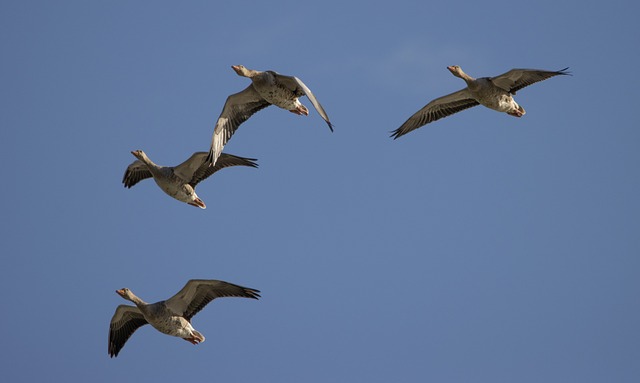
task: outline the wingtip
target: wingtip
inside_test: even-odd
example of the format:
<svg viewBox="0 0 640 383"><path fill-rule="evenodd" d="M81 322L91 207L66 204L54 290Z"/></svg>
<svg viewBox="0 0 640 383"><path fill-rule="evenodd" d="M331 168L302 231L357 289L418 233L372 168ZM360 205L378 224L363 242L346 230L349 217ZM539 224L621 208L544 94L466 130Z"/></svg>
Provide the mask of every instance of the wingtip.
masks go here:
<svg viewBox="0 0 640 383"><path fill-rule="evenodd" d="M392 139L395 140L403 135L402 133L401 135L400 129L396 129L396 130L389 132L391 133L390 138L394 138Z"/></svg>
<svg viewBox="0 0 640 383"><path fill-rule="evenodd" d="M333 124L331 122L327 121L326 121L329 128L331 132L334 132Z"/></svg>
<svg viewBox="0 0 640 383"><path fill-rule="evenodd" d="M261 298L260 291L261 290L253 289L247 289L247 291L246 291L250 296L250 298L258 300Z"/></svg>
<svg viewBox="0 0 640 383"><path fill-rule="evenodd" d="M117 357L119 353L119 350L117 350L115 345L114 344L110 344L110 346L108 350L108 353L111 359L112 358Z"/></svg>
<svg viewBox="0 0 640 383"><path fill-rule="evenodd" d="M567 67L565 68L558 71L556 71L560 74L564 75L568 75L572 76L572 74L569 70L568 72L569 67Z"/></svg>

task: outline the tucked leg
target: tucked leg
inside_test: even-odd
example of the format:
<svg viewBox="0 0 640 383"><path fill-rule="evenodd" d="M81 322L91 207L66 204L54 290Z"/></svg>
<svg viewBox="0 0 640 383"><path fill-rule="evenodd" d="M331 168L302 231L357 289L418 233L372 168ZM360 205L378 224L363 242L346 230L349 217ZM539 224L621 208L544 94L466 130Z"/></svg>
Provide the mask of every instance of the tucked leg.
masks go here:
<svg viewBox="0 0 640 383"><path fill-rule="evenodd" d="M526 113L523 107L522 106L518 106L518 109L517 109L507 113L510 115L516 117L521 117Z"/></svg>
<svg viewBox="0 0 640 383"><path fill-rule="evenodd" d="M294 109L288 110L291 112L298 115L305 115L305 116L309 114L308 110L304 105L300 104Z"/></svg>
<svg viewBox="0 0 640 383"><path fill-rule="evenodd" d="M195 345L196 345L200 342L194 337L191 337L187 338L183 338L184 340L189 342Z"/></svg>

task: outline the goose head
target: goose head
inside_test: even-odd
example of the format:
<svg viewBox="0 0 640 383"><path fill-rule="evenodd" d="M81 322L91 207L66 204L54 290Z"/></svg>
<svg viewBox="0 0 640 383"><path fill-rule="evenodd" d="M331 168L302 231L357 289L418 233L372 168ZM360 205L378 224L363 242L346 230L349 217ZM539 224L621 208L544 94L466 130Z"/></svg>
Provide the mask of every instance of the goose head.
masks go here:
<svg viewBox="0 0 640 383"><path fill-rule="evenodd" d="M461 66L455 65L451 66L448 66L447 68L454 76L462 78L462 73L464 73L460 67Z"/></svg>
<svg viewBox="0 0 640 383"><path fill-rule="evenodd" d="M132 293L130 289L126 288L123 288L119 290L115 290L117 291L115 292L123 298L130 301L134 301L134 299L135 295Z"/></svg>
<svg viewBox="0 0 640 383"><path fill-rule="evenodd" d="M254 70L250 70L245 67L242 65L234 65L230 67L240 76L247 77L251 78L255 76L258 72Z"/></svg>
<svg viewBox="0 0 640 383"><path fill-rule="evenodd" d="M447 68L453 75L462 79L466 81L472 81L475 79L463 72L460 66L456 65L452 66L448 66Z"/></svg>
<svg viewBox="0 0 640 383"><path fill-rule="evenodd" d="M141 150L133 150L135 151L131 151L131 154L137 158L142 161L144 161L145 158L147 158L146 154Z"/></svg>

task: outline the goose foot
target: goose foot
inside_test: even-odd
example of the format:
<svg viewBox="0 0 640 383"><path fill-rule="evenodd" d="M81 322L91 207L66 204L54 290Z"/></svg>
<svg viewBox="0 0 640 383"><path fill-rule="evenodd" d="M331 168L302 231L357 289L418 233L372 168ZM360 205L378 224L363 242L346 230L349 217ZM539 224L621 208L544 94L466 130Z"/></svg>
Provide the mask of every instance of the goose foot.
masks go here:
<svg viewBox="0 0 640 383"><path fill-rule="evenodd" d="M519 106L518 105L518 109L507 113L508 114L515 117L521 117L526 113L523 107Z"/></svg>
<svg viewBox="0 0 640 383"><path fill-rule="evenodd" d="M206 206L202 200L198 198L195 199L195 200L191 202L187 202L189 205L201 208L202 209L206 209Z"/></svg>
<svg viewBox="0 0 640 383"><path fill-rule="evenodd" d="M300 105L294 109L289 110L290 112L295 114L298 115L303 115L307 116L309 114L308 110L304 105Z"/></svg>

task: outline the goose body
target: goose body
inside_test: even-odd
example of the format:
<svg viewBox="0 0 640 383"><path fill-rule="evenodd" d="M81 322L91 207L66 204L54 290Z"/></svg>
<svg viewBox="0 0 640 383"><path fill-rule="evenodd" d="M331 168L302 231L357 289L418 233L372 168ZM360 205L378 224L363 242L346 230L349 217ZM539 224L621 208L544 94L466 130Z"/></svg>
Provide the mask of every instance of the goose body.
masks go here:
<svg viewBox="0 0 640 383"><path fill-rule="evenodd" d="M127 167L122 181L125 187L130 188L142 180L148 178L153 178L160 189L173 198L191 205L205 209L206 205L196 194L195 189L198 183L207 178L217 171L225 167L242 165L243 166L258 167L254 159L240 157L229 154L222 154L215 166L209 166L207 160L208 152L197 152L180 165L172 167L158 166L141 150L130 152L138 159Z"/></svg>
<svg viewBox="0 0 640 383"><path fill-rule="evenodd" d="M126 305L118 306L110 322L108 352L111 357L116 357L130 336L141 326L149 324L162 333L181 338L193 344L204 342L205 337L191 326L191 318L215 298L224 297L240 297L256 299L260 297L259 290L249 288L217 280L190 280L177 294L166 300L153 303L146 303L127 288L116 290L116 293L125 299L133 302L136 306Z"/></svg>
<svg viewBox="0 0 640 383"><path fill-rule="evenodd" d="M241 124L261 109L274 105L298 115L309 115L309 110L298 100L302 96L307 96L317 111L333 132L333 126L325 110L308 87L297 77L282 75L274 71L263 71L251 70L241 65L236 65L231 68L240 76L251 78L252 83L242 91L228 97L214 129L208 160L214 166L225 145Z"/></svg>
<svg viewBox="0 0 640 383"><path fill-rule="evenodd" d="M306 94L299 88L299 84L293 78L280 75L273 71L251 71L241 66L233 66L234 70L243 76L251 78L252 82L252 86L263 99L270 104L289 111L298 115L309 115L308 109L299 101L299 97ZM291 81L291 84L286 84L287 81Z"/></svg>
<svg viewBox="0 0 640 383"><path fill-rule="evenodd" d="M458 66L450 66L446 68L455 76L464 80L468 87L451 94L438 98L430 102L412 116L399 128L393 131L391 136L395 139L429 123L474 106L481 105L499 112L503 112L515 117L521 117L526 113L524 108L517 103L513 97L518 90L537 82L559 75L568 75L567 68L557 71L551 71L531 69L514 69L495 77L485 77L476 79L468 75Z"/></svg>

